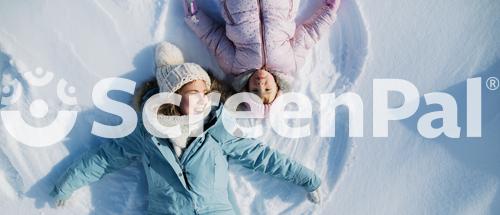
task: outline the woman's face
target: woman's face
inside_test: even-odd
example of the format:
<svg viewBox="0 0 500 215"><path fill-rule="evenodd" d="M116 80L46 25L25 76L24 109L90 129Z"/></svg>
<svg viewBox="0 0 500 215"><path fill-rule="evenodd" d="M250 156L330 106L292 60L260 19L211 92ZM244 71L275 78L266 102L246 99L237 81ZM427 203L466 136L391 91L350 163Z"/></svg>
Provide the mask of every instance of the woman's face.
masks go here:
<svg viewBox="0 0 500 215"><path fill-rule="evenodd" d="M196 80L184 85L178 92L182 97L180 105L181 114L186 115L201 114L205 109L208 104L209 106L208 98L206 95L208 92L205 82L201 80Z"/></svg>
<svg viewBox="0 0 500 215"><path fill-rule="evenodd" d="M267 71L263 69L259 69L250 77L248 85L249 87L249 91L257 95L263 100L264 104L267 104L272 102L276 98L278 91L278 87L275 79L273 75Z"/></svg>

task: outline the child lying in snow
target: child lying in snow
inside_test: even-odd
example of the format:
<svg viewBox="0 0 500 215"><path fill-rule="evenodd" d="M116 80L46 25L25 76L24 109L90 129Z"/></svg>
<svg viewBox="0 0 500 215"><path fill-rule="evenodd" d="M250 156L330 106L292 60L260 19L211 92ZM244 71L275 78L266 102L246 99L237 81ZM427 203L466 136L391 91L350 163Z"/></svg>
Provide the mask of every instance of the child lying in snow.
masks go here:
<svg viewBox="0 0 500 215"><path fill-rule="evenodd" d="M128 136L104 143L95 151L88 153L72 165L55 186L51 193L60 207L75 190L87 184L98 180L106 174L127 166L134 161L142 162L148 180L148 214L234 214L233 207L228 198L228 158L246 167L304 187L309 192L308 196L310 200L316 203L320 202L319 195L320 178L314 172L254 139L237 138L225 130L222 121L225 116L221 111L221 106L212 109L206 95L214 86L209 76L198 64L184 63L182 54L178 48L168 43L162 43L157 47L156 58L156 75L159 88L147 89L135 99L140 104L158 92L175 92L182 97L179 107L168 104L158 110L159 123L169 127L173 125L180 125L183 132L179 137L167 139L154 137L147 132L141 120L134 132ZM206 130L195 138L190 138L191 127L203 126ZM195 125L187 118L191 114L207 113Z"/></svg>
<svg viewBox="0 0 500 215"><path fill-rule="evenodd" d="M319 40L321 36L336 19L336 13L341 0L320 0L324 3L305 23L298 25L294 22L295 14L293 10L294 0L221 0L221 9L226 25L217 24L201 10L197 10L194 0L184 0L187 24L207 46L209 50L216 58L219 65L224 72L234 76L232 82L233 87L237 92L248 91L256 94L263 100L264 104L270 104L283 91L287 91L292 81L291 74L299 70L303 65L308 50Z"/></svg>

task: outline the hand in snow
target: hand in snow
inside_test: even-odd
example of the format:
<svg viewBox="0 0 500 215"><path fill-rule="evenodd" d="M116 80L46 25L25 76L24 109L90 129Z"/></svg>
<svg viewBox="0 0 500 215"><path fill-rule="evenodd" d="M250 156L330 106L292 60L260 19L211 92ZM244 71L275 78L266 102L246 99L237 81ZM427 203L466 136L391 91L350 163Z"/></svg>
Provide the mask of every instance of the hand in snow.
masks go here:
<svg viewBox="0 0 500 215"><path fill-rule="evenodd" d="M321 198L319 190L319 188L313 191L308 193L307 196L308 200L316 204L319 204L321 202Z"/></svg>
<svg viewBox="0 0 500 215"><path fill-rule="evenodd" d="M57 208L61 207L65 207L64 206L66 202L71 196L71 194L67 195L61 195L60 191L59 193L57 187L54 187L50 193L49 194L53 199L53 207Z"/></svg>
<svg viewBox="0 0 500 215"><path fill-rule="evenodd" d="M55 202L55 206L56 208L63 207L65 206L66 200L56 200Z"/></svg>
<svg viewBox="0 0 500 215"><path fill-rule="evenodd" d="M334 8L332 9L337 10L339 7L341 0L325 0L325 4L331 8Z"/></svg>

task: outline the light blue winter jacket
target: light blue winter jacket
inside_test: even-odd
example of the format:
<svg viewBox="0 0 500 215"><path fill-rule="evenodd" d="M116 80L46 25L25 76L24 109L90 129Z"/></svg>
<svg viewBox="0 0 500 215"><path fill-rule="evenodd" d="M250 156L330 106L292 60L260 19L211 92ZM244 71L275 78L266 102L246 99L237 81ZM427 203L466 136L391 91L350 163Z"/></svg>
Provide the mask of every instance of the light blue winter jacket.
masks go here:
<svg viewBox="0 0 500 215"><path fill-rule="evenodd" d="M141 161L147 177L149 195L147 213L152 214L234 214L233 206L228 197L228 159L232 159L243 166L304 187L308 191L313 191L320 186L321 181L311 170L290 159L286 156L262 144L256 139L237 138L228 133L222 124L223 111L221 105L212 111L203 134L194 139L178 160L168 139L162 139L154 137L148 133L140 120L134 132L126 137L117 139L101 144L98 149L85 154L82 158L74 162L54 187L50 194L57 199L67 199L76 189L98 180L108 173L126 167L134 161Z"/></svg>

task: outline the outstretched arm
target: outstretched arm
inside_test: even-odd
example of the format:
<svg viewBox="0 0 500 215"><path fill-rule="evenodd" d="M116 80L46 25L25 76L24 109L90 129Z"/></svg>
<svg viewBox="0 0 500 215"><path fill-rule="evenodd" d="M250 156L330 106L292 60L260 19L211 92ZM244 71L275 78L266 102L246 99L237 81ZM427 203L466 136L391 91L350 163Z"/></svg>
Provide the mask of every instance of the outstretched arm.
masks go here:
<svg viewBox="0 0 500 215"><path fill-rule="evenodd" d="M305 167L281 153L268 147L263 145L257 139L235 138L223 144L223 150L230 158L235 160L247 168L290 182L303 187L309 192L315 191L320 186L321 182L320 178L311 170Z"/></svg>
<svg viewBox="0 0 500 215"><path fill-rule="evenodd" d="M50 194L56 200L57 206L63 204L64 200L68 199L74 191L81 187L101 179L104 175L127 166L134 160L138 160L142 153L141 142L143 144L142 135L139 135L139 128L135 132L126 137L109 141L101 144L100 147L93 151L88 152L82 157L74 162L66 172L55 185Z"/></svg>
<svg viewBox="0 0 500 215"><path fill-rule="evenodd" d="M340 0L324 0L324 3L316 11L311 17L302 24L298 26L292 41L292 46L294 50L295 55L298 59L298 68L302 65L308 50L312 48L314 44L315 44L319 41L321 37L336 20L336 14L340 4Z"/></svg>
<svg viewBox="0 0 500 215"><path fill-rule="evenodd" d="M235 52L235 48L233 43L227 38L224 25L217 23L211 18L202 11L197 9L196 4L194 0L183 0L186 17L185 18L186 23L201 40L207 47L210 52L216 59L218 63L222 70L226 73L230 73L232 69L232 65L234 61Z"/></svg>

